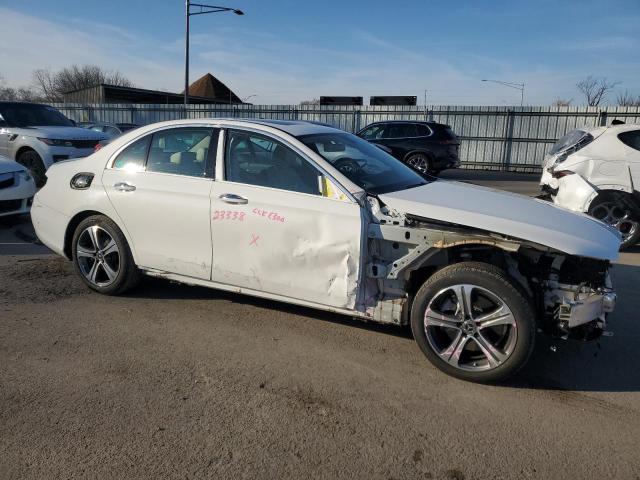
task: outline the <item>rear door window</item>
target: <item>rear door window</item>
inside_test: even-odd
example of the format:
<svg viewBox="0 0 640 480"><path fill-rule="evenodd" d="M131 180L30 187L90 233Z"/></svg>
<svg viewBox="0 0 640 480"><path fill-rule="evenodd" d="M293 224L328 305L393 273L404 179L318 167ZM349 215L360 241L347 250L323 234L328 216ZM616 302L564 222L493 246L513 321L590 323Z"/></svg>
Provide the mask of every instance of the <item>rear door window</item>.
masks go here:
<svg viewBox="0 0 640 480"><path fill-rule="evenodd" d="M406 124L401 123L397 124L389 124L386 137L391 138L407 138L414 137L418 136L416 126L415 124Z"/></svg>
<svg viewBox="0 0 640 480"><path fill-rule="evenodd" d="M416 124L416 128L417 130L418 136L425 137L429 136L431 135L431 131L429 127L423 124Z"/></svg>
<svg viewBox="0 0 640 480"><path fill-rule="evenodd" d="M159 131L153 134L146 171L200 177L205 176L207 169L207 161L213 134L213 130L209 128L183 127Z"/></svg>
<svg viewBox="0 0 640 480"><path fill-rule="evenodd" d="M369 140L378 139L383 138L384 130L384 124L379 124L371 126L363 131L360 135L362 139Z"/></svg>
<svg viewBox="0 0 640 480"><path fill-rule="evenodd" d="M148 135L138 140L137 140L124 149L116 158L113 163L112 168L130 171L140 171L144 170L145 163L151 139L151 135Z"/></svg>

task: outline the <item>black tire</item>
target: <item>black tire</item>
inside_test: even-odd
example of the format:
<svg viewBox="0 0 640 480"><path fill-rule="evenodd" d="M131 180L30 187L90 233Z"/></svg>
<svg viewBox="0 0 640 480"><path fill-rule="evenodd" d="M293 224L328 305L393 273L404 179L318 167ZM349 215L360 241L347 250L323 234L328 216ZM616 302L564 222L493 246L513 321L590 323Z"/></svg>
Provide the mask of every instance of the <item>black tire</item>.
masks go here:
<svg viewBox="0 0 640 480"><path fill-rule="evenodd" d="M488 264L477 262L463 262L445 267L434 274L423 284L414 298L411 313L411 326L414 337L419 347L430 362L445 373L460 379L480 383L494 383L503 381L517 373L527 362L534 348L536 329L536 323L532 305L521 289L503 270ZM463 348L476 348L476 352L461 351L456 358L467 356L472 359L468 365L453 359L458 366L446 361L443 357L454 357L451 347L438 352L433 345L433 330L429 330L429 340L427 336L427 328L433 329L434 325L426 326L427 307L445 295L456 286L475 286L478 290L476 301L485 300L482 296L489 293L502 302L510 311L512 325L499 325L482 331L482 340L486 340L489 333L495 335L494 327L509 333L509 350L497 350L505 359L499 361L491 357L496 366L492 366L487 355L486 366L477 367L474 358L480 358L483 350L479 349L480 342L476 340L481 333L480 327L473 333L469 334L465 324L473 323L473 312L470 320L460 323L459 331L447 327L436 333L452 332L452 347L459 338L465 339ZM468 368L487 368L484 370L469 370ZM472 312L476 307L470 299Z"/></svg>
<svg viewBox="0 0 640 480"><path fill-rule="evenodd" d="M128 244L121 230L111 219L102 215L96 215L84 219L75 229L72 241L72 260L76 271L85 284L90 288L100 293L108 295L119 295L135 287L141 279L141 272L136 266ZM117 250L109 254L105 253L97 259L98 251L93 261L100 264L96 267L97 275L93 275L94 281L90 279L93 270L88 267L94 265L85 253L91 249L84 246L89 244L91 235L86 231L91 228L98 232L96 243L101 244L103 248L108 246L103 243L110 237L115 243ZM100 267L108 262L111 273L115 273L112 280L104 267ZM116 263L114 257L117 252L117 271L114 267Z"/></svg>
<svg viewBox="0 0 640 480"><path fill-rule="evenodd" d="M433 171L433 159L429 154L421 152L415 152L410 154L405 158L405 162L407 165L421 174L425 174L430 175Z"/></svg>
<svg viewBox="0 0 640 480"><path fill-rule="evenodd" d="M42 188L45 184L47 179L45 174L46 170L43 161L36 151L31 150L22 153L18 156L17 161L19 163L29 170L30 173L33 178L37 188Z"/></svg>
<svg viewBox="0 0 640 480"><path fill-rule="evenodd" d="M620 232L623 237L620 247L620 251L624 251L637 244L640 239L640 218L625 202L624 193L605 194L600 195L589 207L588 214L593 217L608 224ZM628 215L628 221L620 222L622 216Z"/></svg>

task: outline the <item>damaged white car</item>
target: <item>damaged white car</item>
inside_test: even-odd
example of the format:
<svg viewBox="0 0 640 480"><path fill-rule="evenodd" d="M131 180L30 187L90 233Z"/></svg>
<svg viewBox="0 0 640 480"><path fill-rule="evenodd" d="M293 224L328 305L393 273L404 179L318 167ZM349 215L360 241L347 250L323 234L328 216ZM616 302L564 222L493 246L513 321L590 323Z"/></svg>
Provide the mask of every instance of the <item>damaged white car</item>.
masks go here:
<svg viewBox="0 0 640 480"><path fill-rule="evenodd" d="M610 126L594 127L587 127L569 132L554 145L544 161L541 182L543 193L548 194L556 204L574 211L586 213L610 225L621 233L622 239L621 250L636 244L640 238L640 193L638 189L640 184L640 125L627 125L619 122Z"/></svg>
<svg viewBox="0 0 640 480"><path fill-rule="evenodd" d="M355 136L330 127L299 121L196 119L158 123L129 132L85 159L55 164L47 171L48 183L35 197L32 216L38 237L54 251L72 260L80 277L92 290L115 295L133 287L143 274L318 308L372 321L411 326L418 345L435 366L456 377L479 382L499 381L518 371L530 357L537 329L565 337L595 339L605 328L607 314L613 310L616 298L609 278L609 261L617 259L620 237L615 231L592 218L525 197L443 180L427 181L380 149Z"/></svg>

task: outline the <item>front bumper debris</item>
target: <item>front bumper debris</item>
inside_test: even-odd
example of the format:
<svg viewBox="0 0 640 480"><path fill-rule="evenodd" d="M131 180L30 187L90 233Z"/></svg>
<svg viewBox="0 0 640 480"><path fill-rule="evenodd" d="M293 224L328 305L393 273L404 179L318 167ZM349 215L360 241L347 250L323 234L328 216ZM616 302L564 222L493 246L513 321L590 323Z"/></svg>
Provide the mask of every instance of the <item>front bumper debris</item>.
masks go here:
<svg viewBox="0 0 640 480"><path fill-rule="evenodd" d="M599 337L606 330L606 316L615 309L617 296L612 288L601 288L596 290L580 285L557 284L545 292L545 304L555 327L555 333L564 338L571 338L585 340L592 340Z"/></svg>

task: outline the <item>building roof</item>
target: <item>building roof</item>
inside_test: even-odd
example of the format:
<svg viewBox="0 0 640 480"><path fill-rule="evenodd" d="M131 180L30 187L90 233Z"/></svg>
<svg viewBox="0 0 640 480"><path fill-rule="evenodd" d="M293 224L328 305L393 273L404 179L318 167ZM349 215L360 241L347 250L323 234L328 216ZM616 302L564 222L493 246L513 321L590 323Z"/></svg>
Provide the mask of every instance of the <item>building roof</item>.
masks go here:
<svg viewBox="0 0 640 480"><path fill-rule="evenodd" d="M220 101L222 103L243 103L241 99L222 82L215 77L211 73L207 73L192 83L189 87L189 95L194 96L213 99Z"/></svg>
<svg viewBox="0 0 640 480"><path fill-rule="evenodd" d="M176 93L131 87L127 87L107 84L99 84L92 86L66 92L64 94L66 101L73 101L94 90L101 88L104 93L104 97L96 101L124 103L154 103L161 104L165 103L174 104L178 104L183 102L183 93ZM194 95L190 92L189 98L191 103L228 103L228 99L226 102L207 97L201 97Z"/></svg>

